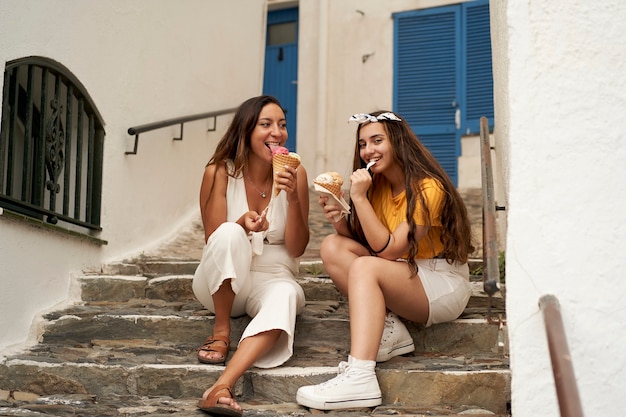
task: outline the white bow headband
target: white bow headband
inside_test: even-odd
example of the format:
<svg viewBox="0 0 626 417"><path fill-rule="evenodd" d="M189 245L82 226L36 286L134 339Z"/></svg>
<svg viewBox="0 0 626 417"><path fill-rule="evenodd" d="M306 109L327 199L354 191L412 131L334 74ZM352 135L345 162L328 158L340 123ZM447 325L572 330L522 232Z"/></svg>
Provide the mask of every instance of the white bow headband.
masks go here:
<svg viewBox="0 0 626 417"><path fill-rule="evenodd" d="M367 122L377 122L382 120L393 121L401 121L401 119L392 112L386 112L376 116L368 114L364 113L353 114L348 121L352 121L356 122L360 124Z"/></svg>

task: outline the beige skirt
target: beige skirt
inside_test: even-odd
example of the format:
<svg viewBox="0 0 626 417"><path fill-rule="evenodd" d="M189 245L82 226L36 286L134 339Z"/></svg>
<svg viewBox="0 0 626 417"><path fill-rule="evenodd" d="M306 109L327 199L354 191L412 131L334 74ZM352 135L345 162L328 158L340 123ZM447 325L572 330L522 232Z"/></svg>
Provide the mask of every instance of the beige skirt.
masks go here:
<svg viewBox="0 0 626 417"><path fill-rule="evenodd" d="M247 314L252 319L244 330L239 343L246 338L269 330L278 329L284 331L273 349L255 363L256 367L269 368L281 365L292 356L296 317L303 310L305 303L304 291L294 279L299 267L297 261L289 256L284 245L263 245L262 255L253 254L249 238L237 223L227 222L218 227L208 240L203 250L202 258L193 278L193 291L198 300L211 312L215 312L212 297L226 279L231 279L231 285L236 295L231 313L232 318Z"/></svg>

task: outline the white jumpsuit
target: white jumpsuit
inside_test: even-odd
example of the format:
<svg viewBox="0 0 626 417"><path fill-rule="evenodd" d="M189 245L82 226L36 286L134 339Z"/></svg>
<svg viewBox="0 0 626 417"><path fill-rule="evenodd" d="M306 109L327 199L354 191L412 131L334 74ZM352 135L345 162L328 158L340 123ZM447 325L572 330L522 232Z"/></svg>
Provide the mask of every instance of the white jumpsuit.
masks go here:
<svg viewBox="0 0 626 417"><path fill-rule="evenodd" d="M246 234L241 226L234 222L249 210L243 177L235 178L229 176L227 188L227 221L218 227L210 236L203 250L202 258L193 278L193 290L196 297L209 311L214 312L212 296L220 287L224 280L231 279L231 285L236 295L231 313L232 318L246 314L253 318L244 330L240 341L248 337L270 330L279 329L284 331L273 349L255 363L255 367L268 368L279 366L289 359L293 353L293 345L296 317L302 310L305 304L304 292L295 279L298 269L298 260L289 255L284 244L285 226L288 204L284 191L275 197L271 191L272 200L267 215L269 228L266 232Z"/></svg>

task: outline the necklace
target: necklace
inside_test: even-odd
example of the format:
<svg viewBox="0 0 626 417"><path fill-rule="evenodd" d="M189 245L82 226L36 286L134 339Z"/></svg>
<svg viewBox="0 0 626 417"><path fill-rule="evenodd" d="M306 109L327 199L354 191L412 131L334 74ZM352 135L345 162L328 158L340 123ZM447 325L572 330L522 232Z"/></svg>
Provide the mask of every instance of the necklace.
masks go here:
<svg viewBox="0 0 626 417"><path fill-rule="evenodd" d="M249 183L251 184L254 189L262 198L266 198L267 196L266 192L265 190L261 191L257 188L250 178L251 177L247 176L248 178Z"/></svg>

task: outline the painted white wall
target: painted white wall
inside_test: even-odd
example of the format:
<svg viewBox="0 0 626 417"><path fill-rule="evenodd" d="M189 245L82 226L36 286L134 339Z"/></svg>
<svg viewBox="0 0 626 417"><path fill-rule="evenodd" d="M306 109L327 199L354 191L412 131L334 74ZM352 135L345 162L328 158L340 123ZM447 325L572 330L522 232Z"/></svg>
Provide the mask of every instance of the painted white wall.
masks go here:
<svg viewBox="0 0 626 417"><path fill-rule="evenodd" d="M623 115L626 104L626 44L623 37L626 30L626 4L621 0L608 0L603 2L555 0L547 2L508 1L491 1L496 105L496 147L506 188L507 228L506 270L508 327L511 346L512 390L512 414L517 417L559 416L542 315L538 308L538 298L545 294L555 294L559 300L585 416L598 417L621 414L626 375L624 349L626 342L626 286L624 282L626 238L626 120Z"/></svg>
<svg viewBox="0 0 626 417"><path fill-rule="evenodd" d="M473 189L482 187L481 174L481 159L480 136L471 135L473 136L463 136L461 140L461 155L458 159L458 189ZM495 165L495 155L492 155L492 161ZM489 139L493 142L493 137Z"/></svg>
<svg viewBox="0 0 626 417"><path fill-rule="evenodd" d="M231 117L222 117L217 121L218 132L206 133L212 122L206 120L185 124L183 141L171 141L180 131L176 126L140 135L138 155L125 155L125 151L132 149L134 138L126 134L129 127L166 119L235 107L248 97L261 93L266 13L265 1L146 0L74 1L0 0L0 65L18 58L35 55L48 57L66 66L85 86L105 121L104 176L101 238L109 243L102 247L76 238L49 232L0 214L0 349L27 339L31 321L36 314L67 299L71 275L85 267L137 254L167 238L197 212L197 195L203 169Z"/></svg>

